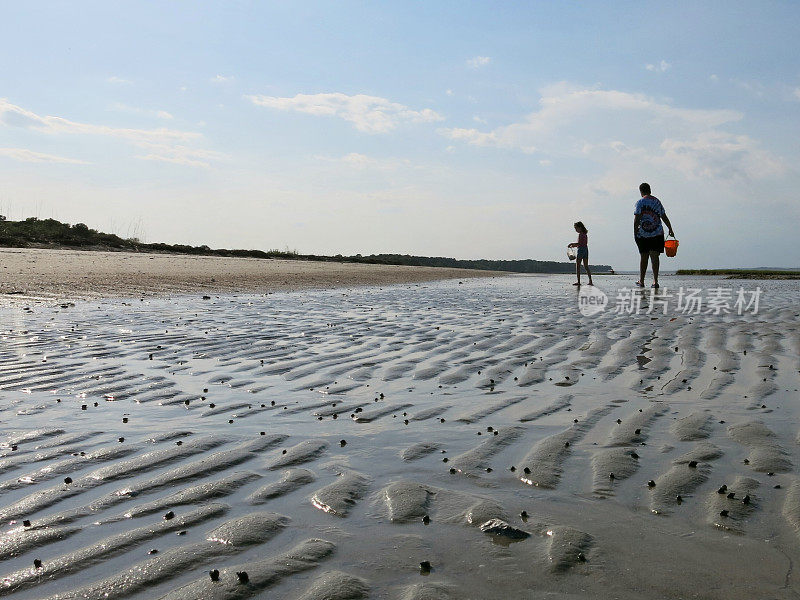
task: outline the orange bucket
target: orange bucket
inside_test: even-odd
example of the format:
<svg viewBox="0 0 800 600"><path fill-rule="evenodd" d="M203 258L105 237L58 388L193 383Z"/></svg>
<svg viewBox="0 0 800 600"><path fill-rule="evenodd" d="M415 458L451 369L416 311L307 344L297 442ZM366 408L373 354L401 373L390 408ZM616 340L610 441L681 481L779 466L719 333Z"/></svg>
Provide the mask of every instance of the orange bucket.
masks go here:
<svg viewBox="0 0 800 600"><path fill-rule="evenodd" d="M665 253L667 257L672 257L676 256L679 244L679 240L672 238L674 239L667 239L664 243Z"/></svg>

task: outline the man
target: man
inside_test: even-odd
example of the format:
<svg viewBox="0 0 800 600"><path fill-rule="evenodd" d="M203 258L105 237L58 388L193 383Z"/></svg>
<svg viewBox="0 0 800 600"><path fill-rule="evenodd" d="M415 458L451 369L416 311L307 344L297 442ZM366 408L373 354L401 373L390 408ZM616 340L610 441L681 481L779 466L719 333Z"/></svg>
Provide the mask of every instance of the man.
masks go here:
<svg viewBox="0 0 800 600"><path fill-rule="evenodd" d="M639 187L641 197L636 204L634 214L634 238L640 254L640 280L635 284L639 287L644 287L645 276L649 257L652 263L653 279L654 279L653 288L659 288L658 278L660 261L659 255L664 251L664 233L662 221L667 225L670 236L674 237L674 233L670 222L659 199L651 195L651 189L649 183L642 183Z"/></svg>

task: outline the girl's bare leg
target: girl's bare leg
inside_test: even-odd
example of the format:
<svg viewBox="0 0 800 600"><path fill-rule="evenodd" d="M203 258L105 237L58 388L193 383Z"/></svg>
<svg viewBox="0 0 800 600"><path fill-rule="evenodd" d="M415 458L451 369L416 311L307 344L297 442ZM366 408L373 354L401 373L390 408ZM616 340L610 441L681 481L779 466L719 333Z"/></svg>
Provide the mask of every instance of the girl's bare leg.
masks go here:
<svg viewBox="0 0 800 600"><path fill-rule="evenodd" d="M576 268L577 284L575 285L580 285L581 275L581 271L580 262L582 262L578 259L576 259Z"/></svg>
<svg viewBox="0 0 800 600"><path fill-rule="evenodd" d="M588 259L589 258L585 258L583 259L585 268L589 279L589 285L593 287L592 276L589 268Z"/></svg>

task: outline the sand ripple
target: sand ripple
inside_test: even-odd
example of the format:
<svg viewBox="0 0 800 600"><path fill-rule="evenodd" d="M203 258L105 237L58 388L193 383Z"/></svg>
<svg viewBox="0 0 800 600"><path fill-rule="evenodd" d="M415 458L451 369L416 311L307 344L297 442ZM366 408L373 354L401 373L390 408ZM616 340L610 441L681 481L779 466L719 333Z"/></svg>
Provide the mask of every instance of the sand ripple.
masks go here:
<svg viewBox="0 0 800 600"><path fill-rule="evenodd" d="M290 598L302 600L375 597L421 599L532 597L683 598L793 597L798 591L788 563L799 561L800 501L797 390L800 386L800 327L795 290L784 282L771 282L759 315L625 315L609 311L591 318L579 316L573 289L560 277L511 277L488 280L266 295L122 299L7 308L0 337L0 594L12 598Z"/></svg>

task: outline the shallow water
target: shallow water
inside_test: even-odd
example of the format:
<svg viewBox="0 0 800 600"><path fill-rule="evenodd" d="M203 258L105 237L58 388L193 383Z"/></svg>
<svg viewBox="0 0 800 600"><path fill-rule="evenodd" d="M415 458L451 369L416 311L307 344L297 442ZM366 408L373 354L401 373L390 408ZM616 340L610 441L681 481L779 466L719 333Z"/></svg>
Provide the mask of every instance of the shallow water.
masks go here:
<svg viewBox="0 0 800 600"><path fill-rule="evenodd" d="M800 495L796 491L800 330L798 282L742 282L664 277L665 286L763 288L757 315L613 314L617 288L630 283L626 277L596 278L612 302L604 313L584 318L577 310L577 293L566 276L521 277L285 294L80 302L73 306L21 305L0 310L0 519L0 593L12 598L81 597L222 597L310 598L342 591L344 597L405 598L426 589L433 597L472 598L544 597L673 598L795 597ZM486 534L479 525L496 517L529 537ZM209 533L224 524L229 540ZM108 538L107 550L92 549ZM235 576L249 569L246 583ZM217 583L207 573L220 570Z"/></svg>

